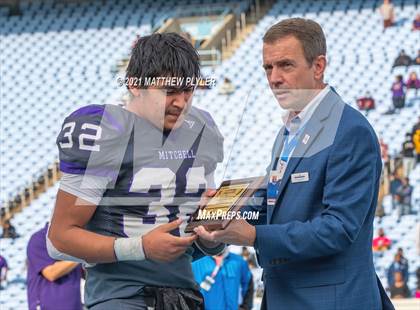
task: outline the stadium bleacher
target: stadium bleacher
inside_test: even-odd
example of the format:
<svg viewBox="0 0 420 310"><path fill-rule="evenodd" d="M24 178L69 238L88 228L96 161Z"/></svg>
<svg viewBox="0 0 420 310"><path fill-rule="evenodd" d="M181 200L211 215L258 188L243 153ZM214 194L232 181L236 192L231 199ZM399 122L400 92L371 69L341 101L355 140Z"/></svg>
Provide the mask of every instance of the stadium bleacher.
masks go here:
<svg viewBox="0 0 420 310"><path fill-rule="evenodd" d="M162 19L172 15L177 4L208 3L204 0L175 2L162 0L132 1L90 1L78 3L59 3L44 1L21 1L22 16L8 16L8 9L0 8L0 99L1 119L0 150L1 154L0 173L1 182L0 195L2 205L43 173L57 158L55 139L64 118L68 113L83 105L115 102L124 91L116 83L115 68L117 63L127 56L136 34L144 35L152 32ZM225 165L218 170L217 179L249 176L249 171L256 175L264 174L271 147L279 126L280 110L269 90L261 63L262 36L269 26L281 19L293 16L301 16L314 19L323 26L327 39L328 67L325 78L349 104L355 106L355 99L369 91L375 98L377 108L366 116L377 133L390 146L390 154L394 156L399 152L406 132L410 131L420 114L420 100L409 93L407 106L399 114L384 115L391 105L390 88L396 74L403 74L405 79L410 71L419 71L419 67L391 69L393 61L402 48L414 57L420 44L420 34L411 31L411 22L419 8L416 0L394 0L398 25L383 32L381 18L377 11L380 2L374 0L339 1L279 1L257 23L253 32L244 41L231 57L215 68L204 68L204 74L221 81L228 76L236 86L235 92L229 96L218 94L219 88L197 92L194 104L211 112L225 138ZM25 263L27 242L31 234L48 220L55 201L57 184L12 218L12 222L22 236L16 240L0 239L0 253L8 259L10 269L8 286L0 293L0 309L26 309ZM404 216L398 224L396 211L392 210L390 197L385 197L384 204L386 215L381 221L375 219L375 231L382 226L393 241L393 249L376 258L375 265L382 282L387 286L386 271L397 248L402 246L410 266L410 279L408 285L413 290L416 286L415 271L419 264L419 257L415 247L415 226L419 222L420 200L420 165L409 176L414 189L413 208L416 214Z"/></svg>
<svg viewBox="0 0 420 310"><path fill-rule="evenodd" d="M234 162L239 166L249 162L249 158L264 159L273 144L267 143L273 140L278 127L279 108L269 91L264 72L261 67L262 37L266 30L276 21L293 16L302 16L314 19L322 25L326 34L328 67L326 73L326 81L337 90L346 102L356 107L356 98L370 91L377 102L377 109L369 113L368 119L375 129L379 137L382 137L389 146L391 155L399 153L406 132L411 130L419 114L419 109L410 94L408 101L414 105L403 110L400 115L382 115L391 105L391 95L390 88L395 76L402 71L406 79L408 72L418 70L413 66L409 68L398 68L392 72L392 63L402 47L411 55L415 55L420 42L418 34L412 32L410 22L415 12L414 1L405 3L404 10L399 11L398 2L393 3L397 6L398 19L407 20L402 26L382 32L381 19L369 1L353 2L346 11L333 10L328 6L318 6L317 2L309 1L289 2L279 1L265 17L261 19L256 28L229 60L225 61L211 73L218 81L228 76L237 87L236 92L229 97L227 105L227 96L220 96L216 90L196 99L197 104L208 110L217 117L225 137L231 136L232 126L236 127L244 108L249 108L247 115L253 115L243 119L240 132L246 132L245 128L253 128L260 138L247 148L234 147L241 150L241 157ZM267 162L259 160L257 172L263 173ZM260 118L262 127L251 125ZM221 106L226 109L226 113L216 113ZM240 170L232 168L236 177ZM251 107L244 107L246 101ZM225 115L229 115L229 119L224 119Z"/></svg>
<svg viewBox="0 0 420 310"><path fill-rule="evenodd" d="M80 3L43 1L21 2L22 16L0 17L0 53L1 57L0 78L0 86L2 90L1 111L1 136L0 140L1 164L1 178L0 199L2 205L24 189L57 159L57 149L53 142L62 124L64 117L78 107L89 104L114 102L123 88L118 85L114 72L119 61L129 54L131 46L137 35L147 35L162 20L171 16L181 5L199 4L203 1L145 1L139 2L122 0L113 2L92 1Z"/></svg>

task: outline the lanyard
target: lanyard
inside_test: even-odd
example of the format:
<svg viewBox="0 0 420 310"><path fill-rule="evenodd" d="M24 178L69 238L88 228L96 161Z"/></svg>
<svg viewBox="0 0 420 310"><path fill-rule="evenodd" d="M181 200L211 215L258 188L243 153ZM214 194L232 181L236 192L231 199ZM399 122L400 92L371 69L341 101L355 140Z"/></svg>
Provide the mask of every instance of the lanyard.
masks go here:
<svg viewBox="0 0 420 310"><path fill-rule="evenodd" d="M213 270L211 276L211 278L215 278L221 268L222 268L225 258L228 256L229 252L230 251L226 251L222 256L220 261L219 262L219 263L215 260L216 265Z"/></svg>
<svg viewBox="0 0 420 310"><path fill-rule="evenodd" d="M200 284L200 286L203 290L208 291L210 290L212 286L215 282L215 278L222 267L224 263L225 258L228 256L229 252L227 251L224 252L221 258L221 259L215 262L216 264L210 276L208 274L205 278ZM223 284L223 278L221 278L222 282Z"/></svg>
<svg viewBox="0 0 420 310"><path fill-rule="evenodd" d="M289 142L289 131L285 127L284 140L283 147L281 152L280 153L280 160L286 163L287 163L293 150L294 150L297 145L299 141L299 137L302 132L304 128L304 126L302 126L295 134L291 140ZM272 170L276 170L278 164L279 156L277 156L275 160L275 163Z"/></svg>
<svg viewBox="0 0 420 310"><path fill-rule="evenodd" d="M279 187L287 166L287 163L293 150L294 150L297 145L300 134L303 131L304 127L301 127L295 134L289 142L289 132L286 128L285 130L283 148L280 154L280 167L278 167L279 156L276 157L273 169L270 173L270 177L269 182L267 188L267 204L273 206L276 204L279 193Z"/></svg>

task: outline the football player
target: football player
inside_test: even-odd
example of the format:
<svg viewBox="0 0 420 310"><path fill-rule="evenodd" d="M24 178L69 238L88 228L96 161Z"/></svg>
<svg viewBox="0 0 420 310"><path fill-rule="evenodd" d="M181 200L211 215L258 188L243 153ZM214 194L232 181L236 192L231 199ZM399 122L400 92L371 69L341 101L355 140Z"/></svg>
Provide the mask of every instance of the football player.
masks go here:
<svg viewBox="0 0 420 310"><path fill-rule="evenodd" d="M126 80L131 99L125 107L114 105L91 105L78 109L66 118L57 139L62 176L47 240L47 244L50 255L57 259L73 260L83 262L88 266L85 290L85 304L91 309L145 309L149 300L157 307L171 301L176 309L202 309L202 299L191 269L191 260L201 252L208 255L215 255L223 251L225 245L210 243L184 233L186 221L197 208L202 197L212 196L207 190L214 187L214 171L218 162L223 161L223 139L210 114L191 105L194 85L186 83L197 79L200 75L198 54L189 42L176 33L154 34L140 38L135 45L126 71Z"/></svg>

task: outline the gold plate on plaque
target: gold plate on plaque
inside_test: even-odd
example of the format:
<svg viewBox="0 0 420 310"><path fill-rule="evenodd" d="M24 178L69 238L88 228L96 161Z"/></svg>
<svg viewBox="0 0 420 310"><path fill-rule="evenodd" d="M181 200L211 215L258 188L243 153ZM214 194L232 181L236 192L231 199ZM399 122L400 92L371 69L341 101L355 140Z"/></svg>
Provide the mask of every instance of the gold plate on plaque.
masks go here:
<svg viewBox="0 0 420 310"><path fill-rule="evenodd" d="M265 177L253 177L251 178L229 180L222 182L215 195L210 200L207 205L195 212L191 217L190 221L187 225L185 231L187 233L192 232L194 228L201 225L205 226L207 230L218 230L226 228L231 221L246 202L260 187Z"/></svg>

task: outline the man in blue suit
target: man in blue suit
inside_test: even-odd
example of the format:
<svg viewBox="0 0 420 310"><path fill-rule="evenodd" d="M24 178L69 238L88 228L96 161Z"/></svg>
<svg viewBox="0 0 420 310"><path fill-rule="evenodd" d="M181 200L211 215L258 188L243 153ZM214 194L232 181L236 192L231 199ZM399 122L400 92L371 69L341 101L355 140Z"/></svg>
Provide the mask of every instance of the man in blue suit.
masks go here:
<svg viewBox="0 0 420 310"><path fill-rule="evenodd" d="M259 210L266 214L259 222L250 224L244 220L234 220L225 230L208 232L201 226L195 229L197 234L211 241L220 241L233 244L254 246L258 254L259 263L264 270L263 280L265 288L262 309L355 309L359 310L394 309L375 273L372 256L373 222L377 199L381 169L380 151L376 135L369 123L360 113L343 102L334 89L324 83L323 79L326 66L326 42L322 28L316 22L299 18L292 18L277 23L268 30L263 39L263 64L269 84L280 106L285 110L284 125L280 130L273 147L271 163L267 169L267 186L257 194L264 198L261 206L245 207Z"/></svg>

